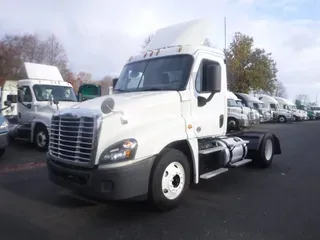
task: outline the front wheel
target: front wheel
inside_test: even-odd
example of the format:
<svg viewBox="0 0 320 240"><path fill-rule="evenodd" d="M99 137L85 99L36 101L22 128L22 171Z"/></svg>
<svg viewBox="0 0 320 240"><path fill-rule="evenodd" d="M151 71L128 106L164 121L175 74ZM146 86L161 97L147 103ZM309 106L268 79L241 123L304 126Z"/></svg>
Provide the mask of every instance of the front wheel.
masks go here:
<svg viewBox="0 0 320 240"><path fill-rule="evenodd" d="M157 158L154 166L152 172L149 188L149 201L158 209L162 211L168 211L178 206L185 192L189 188L190 180L190 166L187 158L184 153L176 149L168 148L163 151Z"/></svg>
<svg viewBox="0 0 320 240"><path fill-rule="evenodd" d="M42 126L41 127L37 127L35 131L34 139L34 143L35 143L37 149L41 151L46 151L48 150L49 140L49 135L46 127Z"/></svg>
<svg viewBox="0 0 320 240"><path fill-rule="evenodd" d="M285 123L287 121L286 117L282 116L279 116L278 118L278 122L283 123Z"/></svg>

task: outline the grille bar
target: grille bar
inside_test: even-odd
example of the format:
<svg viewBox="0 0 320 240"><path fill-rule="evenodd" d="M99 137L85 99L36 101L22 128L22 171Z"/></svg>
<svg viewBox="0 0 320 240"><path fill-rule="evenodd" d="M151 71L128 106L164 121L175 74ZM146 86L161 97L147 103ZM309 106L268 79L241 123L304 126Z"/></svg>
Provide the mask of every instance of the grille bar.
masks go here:
<svg viewBox="0 0 320 240"><path fill-rule="evenodd" d="M92 117L76 117L68 118L63 115L58 116L53 116L52 118L50 134L50 145L49 150L51 155L66 161L80 162L84 163L88 163L90 162L93 149L93 145L95 132L95 119Z"/></svg>

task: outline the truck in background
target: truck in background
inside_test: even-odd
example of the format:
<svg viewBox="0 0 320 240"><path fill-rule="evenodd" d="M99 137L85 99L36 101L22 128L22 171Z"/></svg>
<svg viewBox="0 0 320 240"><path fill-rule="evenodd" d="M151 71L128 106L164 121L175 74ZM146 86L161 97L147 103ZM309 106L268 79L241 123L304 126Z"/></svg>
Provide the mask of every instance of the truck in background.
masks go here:
<svg viewBox="0 0 320 240"><path fill-rule="evenodd" d="M1 114L9 119L15 117L13 116L17 116L17 103L15 102L11 102L12 98L15 98L16 100L17 94L17 80L6 80L2 88L1 89L1 108L4 109ZM9 98L11 103L10 107L6 107L5 102L8 100L6 99Z"/></svg>
<svg viewBox="0 0 320 240"><path fill-rule="evenodd" d="M279 104L279 107L283 110L290 111L293 117L293 121L300 121L305 120L307 119L307 115L306 112L301 111L297 109L295 104L291 101L287 99L279 97L274 97Z"/></svg>
<svg viewBox="0 0 320 240"><path fill-rule="evenodd" d="M101 85L91 83L93 84L84 84L80 85L78 92L78 93L77 97L79 102L85 101L91 99L102 96L101 87Z"/></svg>
<svg viewBox="0 0 320 240"><path fill-rule="evenodd" d="M113 94L109 96L104 96L78 103L72 108L60 109L52 116L50 145L47 157L47 166L50 180L55 183L85 196L106 200L147 199L158 209L165 211L177 207L191 184L197 184L202 179L210 179L235 168L251 163L262 168L267 168L273 163L274 155L281 154L280 140L274 134L267 132L247 132L227 134L228 112L227 70L223 51L203 45L206 36L205 31L207 27L206 21L194 20L158 30L143 54L131 57L123 68L115 86ZM138 84L128 84L133 76L142 75Z"/></svg>
<svg viewBox="0 0 320 240"><path fill-rule="evenodd" d="M236 97L232 92L228 91L227 94L227 106L228 112L227 125L227 129L228 131L237 130L241 130L251 125L248 114L245 114L242 108L238 105L236 101Z"/></svg>
<svg viewBox="0 0 320 240"><path fill-rule="evenodd" d="M9 130L9 123L5 116L3 116L2 112L11 107L11 102L9 101L4 101L1 108L0 119L0 159L4 155L9 142L9 134L8 136Z"/></svg>
<svg viewBox="0 0 320 240"><path fill-rule="evenodd" d="M271 118L272 116L269 109L264 108L263 102L252 96L248 94L242 93L235 93L235 94L238 98L242 100L243 104L247 107L257 110L259 112L260 122L266 122L271 121Z"/></svg>
<svg viewBox="0 0 320 240"><path fill-rule="evenodd" d="M257 94L256 97L261 101L264 103L264 107L269 110L271 111L273 120L278 122L281 123L285 123L294 120L294 117L291 111L284 109L281 107L280 107L279 103L275 98L268 95L262 94Z"/></svg>
<svg viewBox="0 0 320 240"><path fill-rule="evenodd" d="M49 134L51 126L51 122L52 114L58 110L74 105L77 101L72 85L69 83L64 81L57 67L40 64L30 63L25 62L25 66L28 79L22 79L17 82L18 93L17 104L17 115L15 118L15 125L12 126L10 130L10 137L17 139L23 139L35 144L38 149L42 151L46 151L49 143ZM13 99L8 97L7 97L8 102Z"/></svg>

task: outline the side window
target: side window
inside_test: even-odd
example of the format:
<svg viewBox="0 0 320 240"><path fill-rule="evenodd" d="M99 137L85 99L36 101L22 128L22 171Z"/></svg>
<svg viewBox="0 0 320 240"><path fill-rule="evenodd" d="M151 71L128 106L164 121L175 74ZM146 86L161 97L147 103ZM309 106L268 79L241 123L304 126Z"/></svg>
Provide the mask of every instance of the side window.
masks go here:
<svg viewBox="0 0 320 240"><path fill-rule="evenodd" d="M32 94L30 89L29 86L24 86L20 88L21 93L19 95L18 102L32 102Z"/></svg>
<svg viewBox="0 0 320 240"><path fill-rule="evenodd" d="M219 63L211 60L204 59L200 65L199 69L196 76L196 82L195 80L196 90L197 92L202 93L209 92L209 85L210 87L212 81L221 81L221 67ZM216 74L214 74L216 77L216 79L211 79L210 77L212 76L207 76L207 71L208 67L213 67L215 70Z"/></svg>

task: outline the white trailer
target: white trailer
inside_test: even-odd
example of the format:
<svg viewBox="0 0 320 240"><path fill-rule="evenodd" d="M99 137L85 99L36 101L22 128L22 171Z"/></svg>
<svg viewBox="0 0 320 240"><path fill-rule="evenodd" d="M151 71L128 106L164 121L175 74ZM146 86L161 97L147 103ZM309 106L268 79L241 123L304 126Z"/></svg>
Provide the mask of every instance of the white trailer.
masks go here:
<svg viewBox="0 0 320 240"><path fill-rule="evenodd" d="M52 114L56 112L59 109L70 107L76 103L77 99L72 86L70 83L64 81L57 67L47 65L31 63L25 63L25 67L28 78L17 81L18 95L16 124L10 130L10 136L14 138L27 140L35 144L38 149L42 151L46 151L49 143L49 136Z"/></svg>
<svg viewBox="0 0 320 240"><path fill-rule="evenodd" d="M50 180L59 185L73 190L81 194L106 200L119 200L136 198L147 199L158 208L165 211L176 207L191 183L197 184L200 180L212 178L226 172L230 169L239 167L252 162L261 168L270 167L275 154L281 154L280 141L275 135L267 132L244 132L226 136L228 111L227 107L227 75L224 52L213 48L203 46L205 21L197 20L158 30L143 54L131 57L125 65L115 85L113 94L78 103L74 108L62 109L55 113L52 119L50 144L47 156L47 164ZM135 85L127 83L140 74L141 78Z"/></svg>

